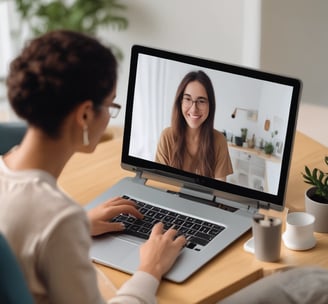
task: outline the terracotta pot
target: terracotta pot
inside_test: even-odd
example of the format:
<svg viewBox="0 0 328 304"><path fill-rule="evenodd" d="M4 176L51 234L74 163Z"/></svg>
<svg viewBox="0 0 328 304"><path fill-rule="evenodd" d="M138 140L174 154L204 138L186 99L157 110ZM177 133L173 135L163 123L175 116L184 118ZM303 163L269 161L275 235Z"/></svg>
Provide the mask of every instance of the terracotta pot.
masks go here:
<svg viewBox="0 0 328 304"><path fill-rule="evenodd" d="M314 230L315 232L328 233L328 204L318 202L312 199L311 198L315 192L315 188L313 187L312 187L305 192L305 206L306 212L310 213L310 214L314 215L315 219L314 226Z"/></svg>

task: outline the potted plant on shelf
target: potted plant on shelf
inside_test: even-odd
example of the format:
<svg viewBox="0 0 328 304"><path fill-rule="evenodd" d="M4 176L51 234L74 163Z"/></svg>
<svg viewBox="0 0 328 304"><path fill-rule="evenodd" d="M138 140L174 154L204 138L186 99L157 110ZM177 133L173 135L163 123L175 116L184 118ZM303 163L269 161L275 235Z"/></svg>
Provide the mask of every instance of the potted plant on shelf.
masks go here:
<svg viewBox="0 0 328 304"><path fill-rule="evenodd" d="M245 142L246 142L248 129L246 128L241 128L241 133L242 141Z"/></svg>
<svg viewBox="0 0 328 304"><path fill-rule="evenodd" d="M304 179L305 183L312 185L305 193L305 206L306 212L314 215L316 219L314 225L314 230L317 232L328 232L328 172L324 172L318 168L314 168L312 171L305 165L305 171L302 175ZM328 156L325 156L324 161L328 167Z"/></svg>
<svg viewBox="0 0 328 304"><path fill-rule="evenodd" d="M266 144L265 142L264 148L264 152L269 155L271 155L273 153L274 149L273 143L271 142L267 142Z"/></svg>
<svg viewBox="0 0 328 304"><path fill-rule="evenodd" d="M268 142L265 143L264 148L264 152L269 155L271 155L274 151L274 147L273 140L274 136L278 134L278 131L276 130L271 133L271 135L272 141Z"/></svg>

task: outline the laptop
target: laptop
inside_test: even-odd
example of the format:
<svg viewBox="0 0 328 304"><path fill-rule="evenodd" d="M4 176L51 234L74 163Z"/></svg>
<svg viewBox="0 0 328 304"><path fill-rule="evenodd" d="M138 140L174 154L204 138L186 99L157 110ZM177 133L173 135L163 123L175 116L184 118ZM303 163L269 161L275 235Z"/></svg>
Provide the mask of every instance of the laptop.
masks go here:
<svg viewBox="0 0 328 304"><path fill-rule="evenodd" d="M253 215L261 208L280 210L284 209L286 187L294 137L301 86L301 82L294 78L178 53L134 44L131 51L130 67L121 161L122 168L136 173L134 177L126 177L89 203L86 208L92 208L110 198L120 196L134 200L147 220L146 224L130 216L121 215L112 221L124 221L129 231L118 233L109 233L94 238L89 256L93 261L131 274L135 272L139 264L139 247L146 239L153 224L162 220L168 229L172 225L189 239L171 270L164 276L167 280L182 283L251 228ZM214 128L224 135L231 161L233 172L227 176L225 181L180 169L155 161L157 148L162 131L171 125L172 108L178 85L184 76L191 71L203 71L211 80L215 92L216 106L214 122ZM236 140L246 134L241 144Z"/></svg>

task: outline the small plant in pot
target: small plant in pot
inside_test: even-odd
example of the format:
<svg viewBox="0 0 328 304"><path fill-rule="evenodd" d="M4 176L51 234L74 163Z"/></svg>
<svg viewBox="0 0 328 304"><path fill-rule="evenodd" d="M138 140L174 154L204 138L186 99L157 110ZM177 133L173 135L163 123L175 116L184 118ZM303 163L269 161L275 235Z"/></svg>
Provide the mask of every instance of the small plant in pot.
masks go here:
<svg viewBox="0 0 328 304"><path fill-rule="evenodd" d="M269 142L266 142L264 146L264 152L269 155L271 155L274 151L274 145L272 141ZM276 130L272 132L271 135L272 140L273 140L274 136L278 134L278 131Z"/></svg>
<svg viewBox="0 0 328 304"><path fill-rule="evenodd" d="M272 143L271 142L267 142L266 144L265 142L264 148L264 152L269 155L271 155L273 153L274 149L274 147Z"/></svg>
<svg viewBox="0 0 328 304"><path fill-rule="evenodd" d="M328 172L325 172L317 168L315 168L311 171L308 166L305 166L305 171L302 175L305 183L312 185L312 187L307 190L305 194L305 208L307 212L313 214L316 219L314 226L314 230L317 232L328 232ZM328 167L328 156L325 156L324 161Z"/></svg>

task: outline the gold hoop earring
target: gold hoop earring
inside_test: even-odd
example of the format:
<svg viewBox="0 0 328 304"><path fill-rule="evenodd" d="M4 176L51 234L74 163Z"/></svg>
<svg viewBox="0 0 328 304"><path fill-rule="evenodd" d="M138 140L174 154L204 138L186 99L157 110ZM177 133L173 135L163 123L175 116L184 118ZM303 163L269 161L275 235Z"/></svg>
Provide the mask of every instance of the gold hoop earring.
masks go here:
<svg viewBox="0 0 328 304"><path fill-rule="evenodd" d="M83 144L84 146L88 146L90 144L89 140L88 131L88 126L85 124L83 127Z"/></svg>

